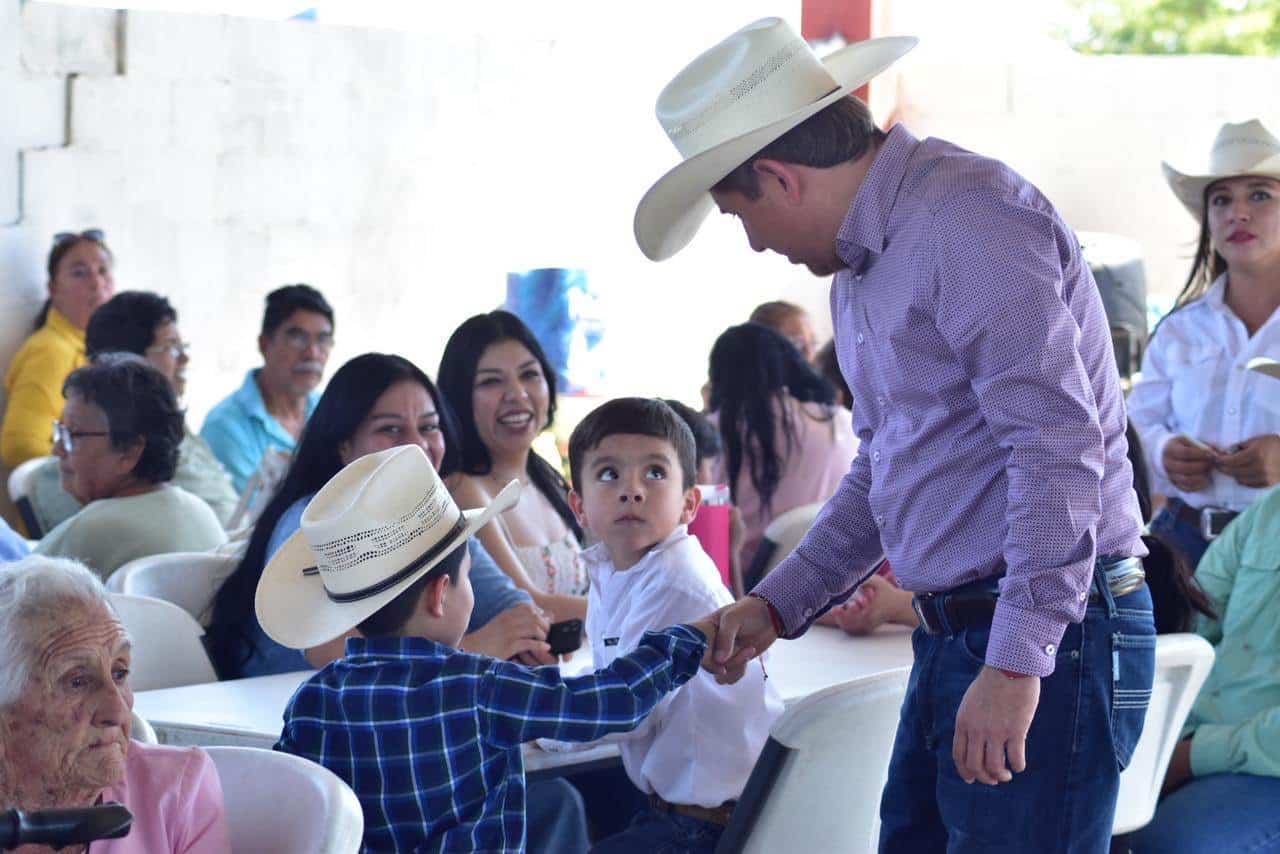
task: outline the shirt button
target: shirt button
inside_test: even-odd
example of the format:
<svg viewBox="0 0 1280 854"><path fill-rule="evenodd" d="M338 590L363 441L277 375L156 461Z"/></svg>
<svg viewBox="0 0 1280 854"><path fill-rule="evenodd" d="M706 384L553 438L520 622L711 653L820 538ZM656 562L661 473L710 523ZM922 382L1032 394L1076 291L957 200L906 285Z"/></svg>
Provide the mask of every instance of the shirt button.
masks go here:
<svg viewBox="0 0 1280 854"><path fill-rule="evenodd" d="M1237 411L1236 408L1232 407L1227 412L1231 415L1235 415Z"/></svg>
<svg viewBox="0 0 1280 854"><path fill-rule="evenodd" d="M1081 591L1079 594L1079 601L1086 601L1088 597L1088 591Z"/></svg>
<svg viewBox="0 0 1280 854"><path fill-rule="evenodd" d="M864 343L864 336L860 333L859 332L856 339L858 344L861 345Z"/></svg>
<svg viewBox="0 0 1280 854"><path fill-rule="evenodd" d="M855 274L854 278L856 282L861 282L863 278L863 274Z"/></svg>
<svg viewBox="0 0 1280 854"><path fill-rule="evenodd" d="M883 527L885 519L884 515L877 515L875 518L877 526Z"/></svg>
<svg viewBox="0 0 1280 854"><path fill-rule="evenodd" d="M881 454L878 450L873 452L872 456L873 460L878 462L881 458Z"/></svg>
<svg viewBox="0 0 1280 854"><path fill-rule="evenodd" d="M883 405L886 399L882 396L877 396L877 402L879 405Z"/></svg>
<svg viewBox="0 0 1280 854"><path fill-rule="evenodd" d="M812 608L808 608L804 610L804 615L806 619L810 618L814 612Z"/></svg>
<svg viewBox="0 0 1280 854"><path fill-rule="evenodd" d="M1049 655L1054 655L1057 650L1057 646L1053 644L1049 644L1044 647L1045 653Z"/></svg>

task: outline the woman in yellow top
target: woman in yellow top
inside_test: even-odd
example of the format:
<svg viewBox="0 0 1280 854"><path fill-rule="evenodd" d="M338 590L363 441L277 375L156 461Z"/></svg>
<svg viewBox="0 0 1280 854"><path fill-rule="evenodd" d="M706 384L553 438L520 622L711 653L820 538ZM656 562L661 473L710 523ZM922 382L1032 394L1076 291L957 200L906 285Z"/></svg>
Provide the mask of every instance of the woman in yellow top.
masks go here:
<svg viewBox="0 0 1280 854"><path fill-rule="evenodd" d="M113 257L100 230L57 234L48 258L49 296L37 320L35 331L23 344L14 357L5 378L6 403L0 438L0 459L11 469L30 459L52 453L52 422L60 416L63 408L62 385L71 371L85 364L85 329L93 312L114 294Z"/></svg>

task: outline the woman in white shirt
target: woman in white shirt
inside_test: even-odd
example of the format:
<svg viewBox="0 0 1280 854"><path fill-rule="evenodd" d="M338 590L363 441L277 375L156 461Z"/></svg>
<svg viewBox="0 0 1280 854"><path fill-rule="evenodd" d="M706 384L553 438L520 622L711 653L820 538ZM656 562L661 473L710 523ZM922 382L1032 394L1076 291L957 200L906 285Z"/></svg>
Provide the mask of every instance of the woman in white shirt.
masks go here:
<svg viewBox="0 0 1280 854"><path fill-rule="evenodd" d="M1255 120L1241 124L1224 124L1214 142L1207 174L1183 174L1164 163L1164 173L1176 196L1200 222L1199 243L1191 273L1173 311L1158 326L1144 359L1142 375L1128 399L1129 415L1147 451L1155 489L1169 500L1152 521L1151 530L1168 538L1195 564L1222 526L1280 480L1280 395L1266 378L1246 366L1255 357L1280 358L1280 141Z"/></svg>

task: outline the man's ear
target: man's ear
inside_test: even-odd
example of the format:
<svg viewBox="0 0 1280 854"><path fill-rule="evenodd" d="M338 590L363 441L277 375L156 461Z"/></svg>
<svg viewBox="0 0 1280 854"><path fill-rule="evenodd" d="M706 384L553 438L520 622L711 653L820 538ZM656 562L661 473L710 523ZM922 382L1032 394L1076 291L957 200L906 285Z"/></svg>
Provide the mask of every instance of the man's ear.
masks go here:
<svg viewBox="0 0 1280 854"><path fill-rule="evenodd" d="M423 591L418 603L419 611L437 619L444 618L444 603L447 589L450 585L450 579L447 574L443 574L429 582Z"/></svg>
<svg viewBox="0 0 1280 854"><path fill-rule="evenodd" d="M270 341L270 336L263 334L258 337L258 347L260 355L265 359Z"/></svg>
<svg viewBox="0 0 1280 854"><path fill-rule="evenodd" d="M695 484L685 491L683 499L683 504L680 519L681 524L689 524L694 518L701 503L701 495L700 490Z"/></svg>
<svg viewBox="0 0 1280 854"><path fill-rule="evenodd" d="M792 164L774 159L762 158L753 162L753 170L758 176L764 195L778 194L776 196L789 205L797 205L802 201L804 184L799 170Z"/></svg>
<svg viewBox="0 0 1280 854"><path fill-rule="evenodd" d="M584 513L584 506L582 498L575 489L571 489L568 496L569 504L580 526L586 529L588 526Z"/></svg>

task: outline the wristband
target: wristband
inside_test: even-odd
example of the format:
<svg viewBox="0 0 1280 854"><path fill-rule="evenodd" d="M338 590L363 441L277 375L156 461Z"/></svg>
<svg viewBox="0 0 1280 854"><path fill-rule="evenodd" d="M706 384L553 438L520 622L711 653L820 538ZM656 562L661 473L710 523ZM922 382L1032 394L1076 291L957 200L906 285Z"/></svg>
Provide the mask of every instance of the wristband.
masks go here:
<svg viewBox="0 0 1280 854"><path fill-rule="evenodd" d="M756 598L765 603L775 634L779 637L785 637L785 627L779 614L773 604L762 595L756 592L752 592L747 595L752 598Z"/></svg>

